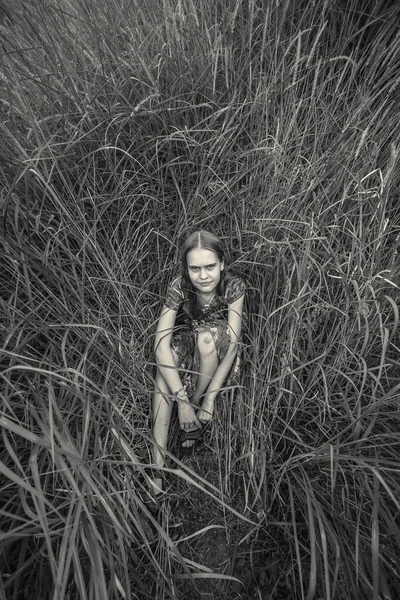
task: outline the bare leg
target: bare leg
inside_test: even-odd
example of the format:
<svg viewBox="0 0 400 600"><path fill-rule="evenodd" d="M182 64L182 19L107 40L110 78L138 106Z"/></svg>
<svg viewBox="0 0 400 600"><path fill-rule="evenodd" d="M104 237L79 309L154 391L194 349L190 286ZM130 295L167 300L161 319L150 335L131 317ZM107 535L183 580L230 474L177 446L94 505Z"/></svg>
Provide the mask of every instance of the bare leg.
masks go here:
<svg viewBox="0 0 400 600"><path fill-rule="evenodd" d="M153 403L152 407L153 411L153 434L155 442L153 454L155 464L162 467L164 463L164 454L161 450L166 448L166 444L172 411L173 406L172 401L168 396L170 393L167 384L158 370L157 371L155 382L155 391L153 397Z"/></svg>
<svg viewBox="0 0 400 600"><path fill-rule="evenodd" d="M206 390L218 366L218 357L213 337L209 331L201 331L198 335L197 342L200 358L199 372L196 384L196 389L193 398L193 402L198 402L201 396Z"/></svg>
<svg viewBox="0 0 400 600"><path fill-rule="evenodd" d="M207 331L200 331L198 334L197 342L200 358L199 371L196 383L196 388L192 400L192 404L198 404L200 398L207 388L218 366L218 359L215 344L211 333ZM182 443L182 447L190 447L196 442L193 440L187 440Z"/></svg>
<svg viewBox="0 0 400 600"><path fill-rule="evenodd" d="M167 441L172 411L173 405L172 400L168 396L170 393L168 386L158 369L157 370L155 381L155 390L153 396L152 408L153 420L153 435L155 442L153 446L153 454L154 464L158 467L163 467L165 459L165 451L167 447ZM153 479L155 486L154 490L156 494L162 492L162 480L159 476ZM176 365L179 361L176 353L172 351Z"/></svg>

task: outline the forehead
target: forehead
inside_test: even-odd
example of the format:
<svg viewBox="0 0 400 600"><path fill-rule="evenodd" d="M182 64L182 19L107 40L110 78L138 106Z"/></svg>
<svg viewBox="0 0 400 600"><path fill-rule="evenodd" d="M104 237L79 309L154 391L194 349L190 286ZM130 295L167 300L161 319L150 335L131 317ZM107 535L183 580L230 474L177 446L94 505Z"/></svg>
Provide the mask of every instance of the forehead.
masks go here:
<svg viewBox="0 0 400 600"><path fill-rule="evenodd" d="M211 264L218 263L219 261L217 254L210 250L202 249L193 249L188 252L187 257L187 264L191 266L206 266Z"/></svg>

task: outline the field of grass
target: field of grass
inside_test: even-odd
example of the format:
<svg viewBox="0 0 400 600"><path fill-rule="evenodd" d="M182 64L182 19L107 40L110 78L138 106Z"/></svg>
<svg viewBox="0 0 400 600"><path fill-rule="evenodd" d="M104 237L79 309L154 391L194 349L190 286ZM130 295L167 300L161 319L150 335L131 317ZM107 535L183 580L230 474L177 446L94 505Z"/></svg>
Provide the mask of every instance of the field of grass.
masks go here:
<svg viewBox="0 0 400 600"><path fill-rule="evenodd" d="M399 355L400 247L400 7L386 0L269 0L151 0L17 0L0 3L0 117L1 288L0 600L133 600L186 598L286 600L397 600L400 577L400 360ZM201 452L195 459L179 460L174 425L164 483L168 491L157 508L148 491L154 332L166 287L178 264L179 246L189 231L208 228L225 240L232 268L247 279L249 288L240 382L224 390Z"/></svg>

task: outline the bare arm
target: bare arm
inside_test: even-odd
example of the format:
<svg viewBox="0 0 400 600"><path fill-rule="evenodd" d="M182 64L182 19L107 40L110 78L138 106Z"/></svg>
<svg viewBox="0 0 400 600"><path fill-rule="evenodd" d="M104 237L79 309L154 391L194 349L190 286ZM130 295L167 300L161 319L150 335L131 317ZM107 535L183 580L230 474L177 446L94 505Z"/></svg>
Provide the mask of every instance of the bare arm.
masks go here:
<svg viewBox="0 0 400 600"><path fill-rule="evenodd" d="M155 338L154 350L159 371L170 389L171 393L178 391L182 387L182 383L178 371L171 349L171 342L177 311L164 307L159 320Z"/></svg>
<svg viewBox="0 0 400 600"><path fill-rule="evenodd" d="M155 338L155 352L158 368L168 387L172 395L182 388L182 383L174 358L171 347L171 340L177 312L164 306L159 321ZM181 428L187 430L201 426L186 394L181 393L179 398L175 398L178 404L178 415Z"/></svg>

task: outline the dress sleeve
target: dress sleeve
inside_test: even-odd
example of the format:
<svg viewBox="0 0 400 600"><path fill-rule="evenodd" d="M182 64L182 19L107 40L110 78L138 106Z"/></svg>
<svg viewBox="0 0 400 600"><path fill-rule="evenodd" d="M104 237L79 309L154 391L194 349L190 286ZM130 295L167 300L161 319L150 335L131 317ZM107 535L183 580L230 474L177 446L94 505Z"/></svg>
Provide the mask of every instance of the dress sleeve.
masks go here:
<svg viewBox="0 0 400 600"><path fill-rule="evenodd" d="M184 297L181 285L181 277L178 277L172 281L169 286L167 292L164 304L167 308L174 310L178 310L179 307L184 298Z"/></svg>
<svg viewBox="0 0 400 600"><path fill-rule="evenodd" d="M228 304L231 304L237 300L245 293L246 287L244 280L239 277L234 277L227 282L225 293L225 297Z"/></svg>

